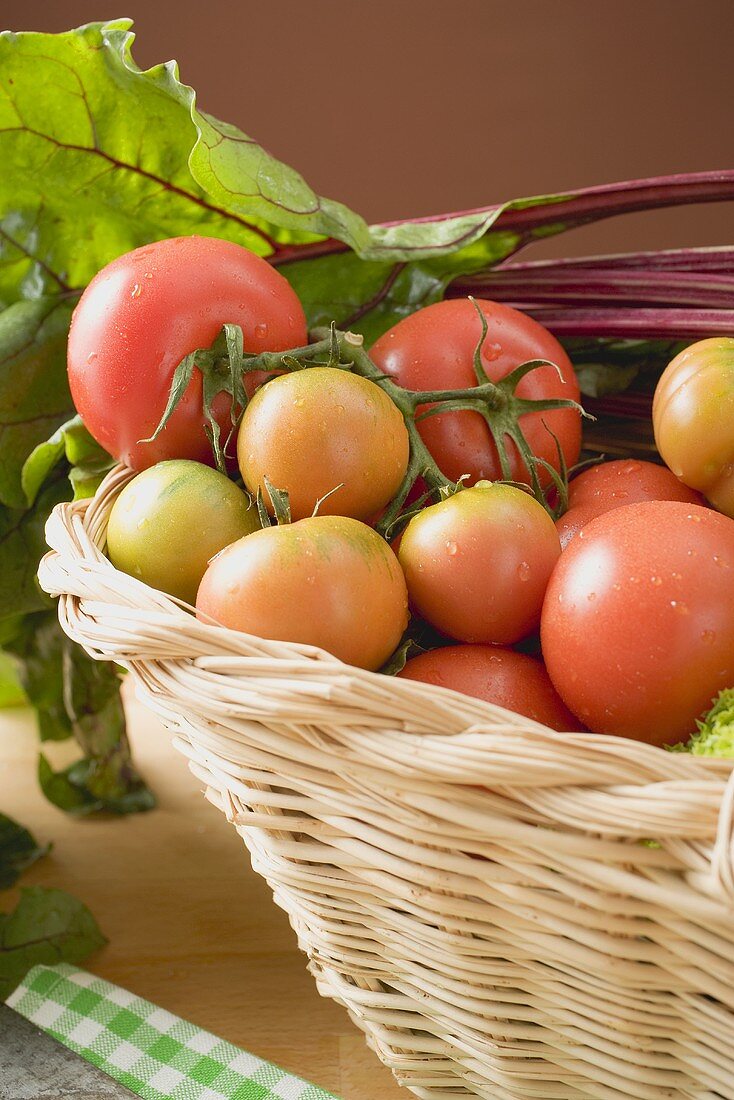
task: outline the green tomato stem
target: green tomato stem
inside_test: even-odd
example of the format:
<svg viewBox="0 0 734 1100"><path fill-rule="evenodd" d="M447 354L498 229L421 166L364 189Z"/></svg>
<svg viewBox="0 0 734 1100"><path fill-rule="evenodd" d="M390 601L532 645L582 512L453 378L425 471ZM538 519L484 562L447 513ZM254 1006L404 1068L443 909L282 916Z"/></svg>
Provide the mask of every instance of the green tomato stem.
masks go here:
<svg viewBox="0 0 734 1100"><path fill-rule="evenodd" d="M488 326L482 313L482 336L473 355L477 384L466 388L414 391L403 388L392 377L385 375L371 359L360 335L331 328L314 330L312 344L286 351L251 354L243 353L241 335L236 326L228 325L212 347L189 354L175 371L167 408L155 434L161 431L188 385L194 368L201 371L209 434L219 467L224 470L227 444L222 447L219 427L212 412L214 396L225 390L232 397L232 437L247 404L243 376L256 371L271 375L322 366L351 371L379 386L402 413L409 438L409 459L406 473L394 498L389 503L375 529L388 539L405 516L404 509L409 492L417 480L422 477L433 500L458 492L462 486L444 475L423 440L417 424L428 416L458 411L475 411L485 420L497 451L503 480L513 482L508 447L513 445L528 470L529 491L550 511L539 474L545 470L558 490L560 501L566 501L567 472L559 446L561 474L531 452L519 420L529 413L572 407L585 416L583 409L573 399L519 399L515 386L531 371L548 363L541 359L522 364L496 384L488 378L481 363L481 350Z"/></svg>

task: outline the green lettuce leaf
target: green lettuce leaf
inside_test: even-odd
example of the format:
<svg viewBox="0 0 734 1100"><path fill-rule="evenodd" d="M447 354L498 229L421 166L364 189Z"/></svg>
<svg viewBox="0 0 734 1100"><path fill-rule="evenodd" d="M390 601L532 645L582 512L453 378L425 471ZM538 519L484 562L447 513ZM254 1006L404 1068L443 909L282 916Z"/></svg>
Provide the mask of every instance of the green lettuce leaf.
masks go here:
<svg viewBox="0 0 734 1100"><path fill-rule="evenodd" d="M120 694L120 672L113 663L95 661L62 633L54 610L26 617L17 627L14 637L5 641L6 649L13 654L18 664L20 681L30 703L36 708L41 741L60 740L74 737L83 752L82 758L63 771L55 773L42 753L39 760L39 782L46 796L60 808L76 814L88 814L93 812L124 813L146 810L155 806L155 799L132 764Z"/></svg>
<svg viewBox="0 0 734 1100"><path fill-rule="evenodd" d="M18 301L0 313L0 503L11 509L25 508L29 504L21 480L23 465L30 451L51 434L58 424L69 417L73 410L66 374L66 343L71 311L69 303L45 297L29 301Z"/></svg>
<svg viewBox="0 0 734 1100"><path fill-rule="evenodd" d="M28 704L19 679L18 665L11 655L0 650L0 709L10 708Z"/></svg>
<svg viewBox="0 0 734 1100"><path fill-rule="evenodd" d="M49 845L40 847L29 831L4 814L0 812L0 890L8 888L16 882L21 873L39 859L46 855L50 849Z"/></svg>
<svg viewBox="0 0 734 1100"><path fill-rule="evenodd" d="M686 744L674 746L677 751L688 751L695 755L710 756L726 759L734 759L734 687L721 691L713 701L711 709L697 724L697 731Z"/></svg>
<svg viewBox="0 0 734 1100"><path fill-rule="evenodd" d="M36 576L38 562L47 549L44 533L45 524L48 514L55 505L69 497L69 488L67 478L58 477L46 486L40 494L33 509L11 509L0 506L0 624L5 617L13 618L50 607L51 602L38 586Z"/></svg>
<svg viewBox="0 0 734 1100"><path fill-rule="evenodd" d="M114 464L114 460L95 441L83 424L80 416L76 415L63 424L46 440L35 447L24 461L21 472L21 483L28 507L33 505L40 488L48 478L64 457L70 466L69 476L74 492L74 500L93 496L101 480Z"/></svg>
<svg viewBox="0 0 734 1100"><path fill-rule="evenodd" d="M328 308L329 298L349 297L342 312L371 314L370 302L395 263L404 264L398 285L380 299L379 320L368 318L370 329L385 328L404 313L407 301L434 301L452 275L474 271L509 254L521 243L518 234L490 232L502 207L402 224L372 227L342 204L316 194L297 172L275 159L245 133L198 110L194 90L179 81L175 61L141 71L130 55L134 37L129 19L91 24L61 35L0 34L0 302L79 291L103 265L127 250L163 237L194 233L229 238L273 259L288 278L299 279L290 260L302 244L319 247L328 237L326 255L311 257L311 269L326 296L326 311L309 312L310 294L303 295L311 323L343 319ZM348 268L356 255L373 269L356 280L345 280L342 264L331 262L334 245Z"/></svg>
<svg viewBox="0 0 734 1100"><path fill-rule="evenodd" d="M41 964L52 965L62 962L79 963L107 942L91 913L85 905L62 890L39 887L24 888L17 906L9 913L0 914L0 1001L5 1000L33 966Z"/></svg>

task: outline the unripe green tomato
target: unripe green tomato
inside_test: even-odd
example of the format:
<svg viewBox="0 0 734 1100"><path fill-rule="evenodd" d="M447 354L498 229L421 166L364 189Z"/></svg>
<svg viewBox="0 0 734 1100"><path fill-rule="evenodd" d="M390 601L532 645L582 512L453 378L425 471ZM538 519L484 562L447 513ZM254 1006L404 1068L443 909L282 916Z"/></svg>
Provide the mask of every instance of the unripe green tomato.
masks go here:
<svg viewBox="0 0 734 1100"><path fill-rule="evenodd" d="M675 475L686 485L702 492L715 509L734 519L734 337L721 336L702 340L686 348L671 361L658 382L653 402L653 424L656 444L663 459Z"/></svg>
<svg viewBox="0 0 734 1100"><path fill-rule="evenodd" d="M122 490L111 511L107 535L108 556L115 567L155 588L194 605L199 584L211 559L225 547L259 528L257 510L248 496L222 473L195 461L174 459L162 462L140 473Z"/></svg>

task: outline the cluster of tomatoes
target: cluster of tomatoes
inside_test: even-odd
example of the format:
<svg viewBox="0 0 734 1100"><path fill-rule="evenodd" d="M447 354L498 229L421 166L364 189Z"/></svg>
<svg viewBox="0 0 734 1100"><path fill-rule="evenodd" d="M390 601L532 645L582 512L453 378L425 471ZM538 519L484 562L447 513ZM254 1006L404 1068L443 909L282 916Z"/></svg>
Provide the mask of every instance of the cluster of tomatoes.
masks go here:
<svg viewBox="0 0 734 1100"><path fill-rule="evenodd" d="M69 340L69 378L76 405L92 435L115 456L139 472L118 496L108 523L108 554L116 567L196 607L199 617L258 636L318 646L351 665L378 671L400 647L410 623L426 623L433 647L410 658L398 674L476 695L560 730L591 729L669 744L686 737L718 691L734 684L734 342L726 337L695 344L670 364L658 386L653 413L657 445L668 466L628 459L591 466L570 480L566 510L556 519L545 504L581 452L581 416L574 368L559 343L538 322L502 304L454 300L431 305L406 317L379 339L369 352L369 376L338 361L308 362L306 321L300 303L287 281L262 259L229 242L192 237L160 242L121 257L98 274L77 306ZM239 326L247 353L290 351L276 377L252 370L243 377L249 400L236 424L236 458L225 471L214 469L202 403L215 411L215 431L233 436L232 388L207 396L208 381L193 372L157 435L177 365L195 349L210 347L224 325ZM511 395L501 380L517 376ZM429 458L416 472L416 454Z"/></svg>

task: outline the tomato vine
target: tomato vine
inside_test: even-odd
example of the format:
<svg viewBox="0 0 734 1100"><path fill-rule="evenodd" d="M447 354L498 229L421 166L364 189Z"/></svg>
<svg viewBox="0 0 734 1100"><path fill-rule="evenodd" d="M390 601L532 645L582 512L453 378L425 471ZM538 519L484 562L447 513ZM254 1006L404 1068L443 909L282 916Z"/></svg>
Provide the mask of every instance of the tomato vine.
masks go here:
<svg viewBox="0 0 734 1100"><path fill-rule="evenodd" d="M248 402L244 380L247 373L260 372L270 376L315 367L327 367L351 371L379 386L402 413L409 436L410 452L407 470L398 491L375 526L387 539L410 514L405 508L410 491L420 478L428 488L419 504L453 494L461 489L461 481L455 482L444 475L422 439L418 424L429 416L457 411L474 411L484 418L497 451L504 481L513 485L507 440L514 444L529 473L529 485L521 484L554 516L565 510L568 498L568 473L561 448L556 439L559 470L532 452L519 421L526 414L564 408L576 409L581 416L589 416L578 402L566 398L534 399L519 397L516 389L523 378L538 367L555 365L542 358L522 363L499 381L490 381L481 362L481 353L487 333L487 320L477 307L483 330L472 357L477 385L468 388L418 391L406 389L380 370L364 347L363 336L335 328L314 330L312 343L283 352L244 353L242 331L237 325L225 325L212 347L187 354L174 373L166 409L151 440L159 435L190 383L195 369L201 373L207 429L217 467L225 473L228 452ZM213 401L222 391L231 397L231 430L223 442L213 411ZM540 473L548 474L556 491L555 504L550 506Z"/></svg>

